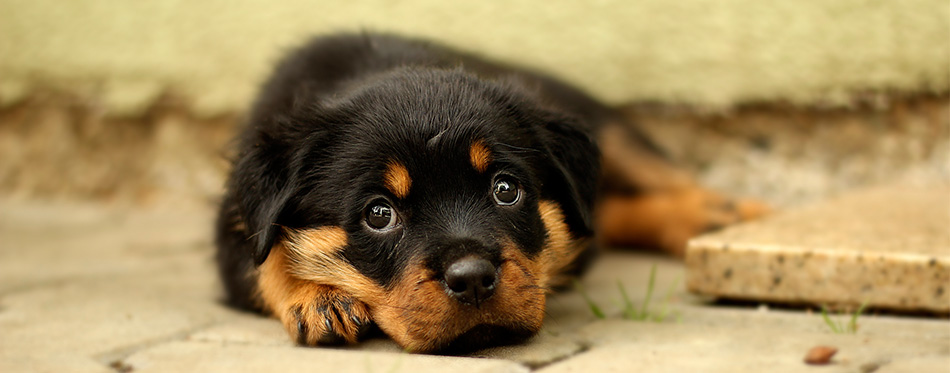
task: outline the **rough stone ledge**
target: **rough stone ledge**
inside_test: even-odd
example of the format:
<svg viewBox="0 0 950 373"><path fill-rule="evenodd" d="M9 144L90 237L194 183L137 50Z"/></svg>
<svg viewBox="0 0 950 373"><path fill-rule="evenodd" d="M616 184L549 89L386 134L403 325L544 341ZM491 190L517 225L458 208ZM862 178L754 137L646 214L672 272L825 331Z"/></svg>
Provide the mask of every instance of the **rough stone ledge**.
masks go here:
<svg viewBox="0 0 950 373"><path fill-rule="evenodd" d="M795 303L857 305L866 302L871 307L907 311L950 312L950 213L950 184L888 186L850 194L836 200L779 214L766 220L734 227L721 232L692 240L686 253L687 287L693 292L717 297Z"/></svg>

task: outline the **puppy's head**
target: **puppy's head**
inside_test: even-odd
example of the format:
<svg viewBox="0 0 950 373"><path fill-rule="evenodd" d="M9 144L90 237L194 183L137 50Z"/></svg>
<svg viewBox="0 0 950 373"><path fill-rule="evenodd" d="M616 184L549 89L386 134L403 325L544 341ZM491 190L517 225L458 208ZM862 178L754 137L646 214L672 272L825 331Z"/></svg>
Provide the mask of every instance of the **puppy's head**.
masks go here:
<svg viewBox="0 0 950 373"><path fill-rule="evenodd" d="M485 81L460 71L401 69L353 84L331 100L310 100L287 112L261 119L251 128L235 173L236 183L249 232L256 233L254 259L263 263L274 245L284 245L294 276L337 287L369 305L375 323L398 343L412 351L466 350L487 345L517 342L538 332L543 320L546 290L562 281L558 276L571 266L591 234L590 213L598 172L598 150L590 138L571 117L546 109L510 84Z"/></svg>

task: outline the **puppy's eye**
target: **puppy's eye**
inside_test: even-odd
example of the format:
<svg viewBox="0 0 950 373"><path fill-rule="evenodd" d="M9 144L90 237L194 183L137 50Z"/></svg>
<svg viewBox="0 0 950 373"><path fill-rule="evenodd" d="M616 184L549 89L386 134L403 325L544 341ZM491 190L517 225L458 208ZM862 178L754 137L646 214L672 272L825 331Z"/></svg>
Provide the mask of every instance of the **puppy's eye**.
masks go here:
<svg viewBox="0 0 950 373"><path fill-rule="evenodd" d="M393 228L397 223L397 216L394 209L385 201L376 201L368 206L365 212L365 220L368 226L376 230L387 230Z"/></svg>
<svg viewBox="0 0 950 373"><path fill-rule="evenodd" d="M507 206L515 204L520 199L521 193L521 189L517 182L509 177L499 177L495 182L493 189L493 195L496 203L503 206Z"/></svg>

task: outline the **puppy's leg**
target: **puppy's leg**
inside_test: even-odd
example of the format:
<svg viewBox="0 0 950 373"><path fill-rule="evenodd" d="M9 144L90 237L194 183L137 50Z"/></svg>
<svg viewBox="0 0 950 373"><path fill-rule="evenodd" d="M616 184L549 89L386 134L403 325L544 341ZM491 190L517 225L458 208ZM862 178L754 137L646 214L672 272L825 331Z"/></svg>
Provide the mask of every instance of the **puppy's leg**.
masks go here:
<svg viewBox="0 0 950 373"><path fill-rule="evenodd" d="M730 198L699 186L690 175L635 141L621 125L606 125L599 134L605 173L606 195L599 206L597 215L601 243L608 245L634 245L658 248L682 257L688 240L698 234L738 222L757 218L767 213L769 209L763 202Z"/></svg>
<svg viewBox="0 0 950 373"><path fill-rule="evenodd" d="M367 305L332 286L323 285L296 277L291 273L286 252L282 245L276 245L264 263L259 267L258 280L258 287L264 308L280 319L290 335L298 344L305 345L352 343L357 342L360 336L368 330L371 323L370 315Z"/></svg>
<svg viewBox="0 0 950 373"><path fill-rule="evenodd" d="M722 197L714 192L698 187L675 190L660 191L638 196L606 196L599 207L598 218L602 243L609 245L634 245L660 248L677 256L683 256L687 241L700 233L721 228L727 225L761 216L768 211L766 205L753 201L737 201Z"/></svg>

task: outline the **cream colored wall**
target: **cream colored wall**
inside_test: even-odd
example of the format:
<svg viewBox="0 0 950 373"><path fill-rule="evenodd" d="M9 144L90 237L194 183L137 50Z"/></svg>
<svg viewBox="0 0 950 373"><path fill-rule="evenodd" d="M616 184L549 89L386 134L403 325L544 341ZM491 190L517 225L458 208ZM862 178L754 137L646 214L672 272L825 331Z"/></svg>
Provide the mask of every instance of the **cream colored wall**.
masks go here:
<svg viewBox="0 0 950 373"><path fill-rule="evenodd" d="M103 102L108 111L130 114L140 111L164 92L186 97L198 114L210 115L242 110L278 55L312 35L337 30L380 30L433 38L500 59L518 62L560 75L608 101L657 100L716 106L756 100L788 100L808 103L843 102L851 92L869 90L946 92L950 86L950 5L944 0L872 0L796 1L724 0L457 1L435 0L313 1L125 0L0 0L0 104L10 104L30 95L38 86L65 89Z"/></svg>

